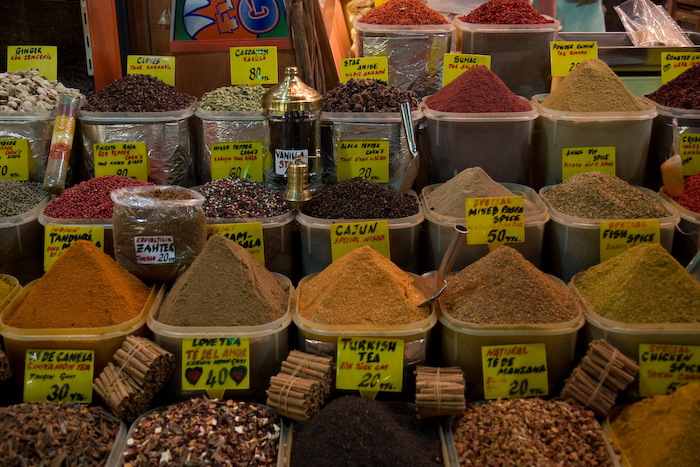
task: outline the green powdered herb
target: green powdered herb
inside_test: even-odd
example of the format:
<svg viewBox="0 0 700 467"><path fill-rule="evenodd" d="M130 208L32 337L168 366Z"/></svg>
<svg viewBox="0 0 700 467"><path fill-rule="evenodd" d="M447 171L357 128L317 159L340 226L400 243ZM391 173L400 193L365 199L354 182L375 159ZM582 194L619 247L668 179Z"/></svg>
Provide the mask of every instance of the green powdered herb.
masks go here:
<svg viewBox="0 0 700 467"><path fill-rule="evenodd" d="M605 318L628 323L693 323L700 322L700 284L694 281L688 273L659 243L645 243L632 247L627 251L574 276L573 282L580 294L589 304L596 313Z"/></svg>
<svg viewBox="0 0 700 467"><path fill-rule="evenodd" d="M266 90L265 88L259 85L254 86L244 85L234 85L236 86L221 87L204 94L201 100L198 104L201 109L217 111L234 111L238 112L251 111L262 111L261 99Z"/></svg>

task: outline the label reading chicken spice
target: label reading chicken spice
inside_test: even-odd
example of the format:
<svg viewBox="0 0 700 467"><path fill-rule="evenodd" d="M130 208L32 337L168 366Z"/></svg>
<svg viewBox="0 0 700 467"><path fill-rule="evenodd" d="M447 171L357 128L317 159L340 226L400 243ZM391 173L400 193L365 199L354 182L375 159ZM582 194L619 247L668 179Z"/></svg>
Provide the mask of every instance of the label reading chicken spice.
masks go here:
<svg viewBox="0 0 700 467"><path fill-rule="evenodd" d="M133 178L143 181L148 181L148 154L145 142L130 142L128 143L122 143L94 144L93 149L95 168L95 177L108 176L121 176Z"/></svg>
<svg viewBox="0 0 700 467"><path fill-rule="evenodd" d="M383 56L377 57L367 57L347 58L341 59L341 78L343 83L347 83L351 79L372 79L388 81L388 57Z"/></svg>
<svg viewBox="0 0 700 467"><path fill-rule="evenodd" d="M263 227L261 222L242 222L244 223L221 224L208 224L206 227L206 236L207 240L213 235L221 235L237 243L250 252L261 265L265 266L264 246L263 235Z"/></svg>
<svg viewBox="0 0 700 467"><path fill-rule="evenodd" d="M614 176L616 172L615 155L615 147L571 147L567 148L562 148L562 181L580 173L596 171Z"/></svg>
<svg viewBox="0 0 700 467"><path fill-rule="evenodd" d="M29 179L29 147L27 139L5 139L0 141L0 179L25 181Z"/></svg>
<svg viewBox="0 0 700 467"><path fill-rule="evenodd" d="M363 246L370 246L375 250L382 254L385 258L390 259L389 225L387 220L373 221L349 223L332 223L330 227L330 234L332 261L334 261L353 250Z"/></svg>
<svg viewBox="0 0 700 467"><path fill-rule="evenodd" d="M262 142L258 141L236 142L231 141L214 144L211 147L211 174L212 180L227 178L238 178L262 182L263 180L263 161Z"/></svg>
<svg viewBox="0 0 700 467"><path fill-rule="evenodd" d="M387 183L389 179L389 140L345 140L338 142L336 149L337 155L337 178L338 182L348 179L357 177L374 181L378 183Z"/></svg>
<svg viewBox="0 0 700 467"><path fill-rule="evenodd" d="M661 344L639 344L639 388L640 396L647 397L670 394L680 386L693 382L700 382L700 346Z"/></svg>
<svg viewBox="0 0 700 467"><path fill-rule="evenodd" d="M700 53L678 52L667 52L665 53L661 53L661 80L662 84L666 84L667 82L671 81L688 69L700 63Z"/></svg>
<svg viewBox="0 0 700 467"><path fill-rule="evenodd" d="M551 68L553 77L562 77L566 76L578 65L585 60L598 58L597 42L593 41L556 41L550 43Z"/></svg>
<svg viewBox="0 0 700 467"><path fill-rule="evenodd" d="M248 338L227 337L217 337L215 338L190 338L182 340L182 369L181 382L183 390L205 390L212 397L222 398L224 390L231 389L250 389L250 347Z"/></svg>
<svg viewBox="0 0 700 467"><path fill-rule="evenodd" d="M690 176L700 172L700 134L688 133L682 133L680 136L679 152L682 160L683 170L683 176Z"/></svg>
<svg viewBox="0 0 700 467"><path fill-rule="evenodd" d="M96 226L46 225L44 231L44 271L47 271L60 255L64 251L70 246L78 240L87 240L95 244L100 250L104 252L104 227Z"/></svg>
<svg viewBox="0 0 700 467"><path fill-rule="evenodd" d="M640 243L660 243L660 219L634 219L628 220L600 221L600 261L602 262L615 256L627 250L631 247Z"/></svg>
<svg viewBox="0 0 700 467"><path fill-rule="evenodd" d="M372 400L378 391L393 392L401 392L403 383L403 371L404 341L400 339L394 339L359 337L342 337L338 339L337 352L336 388L343 390L359 390L363 397L369 396Z"/></svg>
<svg viewBox="0 0 700 467"><path fill-rule="evenodd" d="M505 399L548 395L548 378L546 362L546 351L544 342L533 344L519 344L481 347L484 394L485 399L507 398Z"/></svg>
<svg viewBox="0 0 700 467"><path fill-rule="evenodd" d="M231 85L241 85L245 84L252 85L275 84L278 82L278 70L277 47L271 46L258 46L254 47L230 47L230 63Z"/></svg>
<svg viewBox="0 0 700 467"><path fill-rule="evenodd" d="M479 65L483 65L490 69L491 63L491 55L466 54L444 53L443 76L442 87L448 84L469 69Z"/></svg>
<svg viewBox="0 0 700 467"><path fill-rule="evenodd" d="M508 197L468 198L464 201L466 205L466 225L469 230L467 237L467 244L493 244L518 243L525 242L523 196L518 196Z"/></svg>
<svg viewBox="0 0 700 467"><path fill-rule="evenodd" d="M172 86L175 86L175 63L176 57L172 56L129 55L127 57L127 74L145 74L153 76Z"/></svg>
<svg viewBox="0 0 700 467"><path fill-rule="evenodd" d="M38 70L40 76L49 81L53 81L57 80L57 46L14 45L7 47L7 71L12 72L32 70Z"/></svg>
<svg viewBox="0 0 700 467"><path fill-rule="evenodd" d="M94 367L94 350L37 349L28 349L25 356L24 391L23 402L62 402L67 401L88 403L92 402L92 386Z"/></svg>

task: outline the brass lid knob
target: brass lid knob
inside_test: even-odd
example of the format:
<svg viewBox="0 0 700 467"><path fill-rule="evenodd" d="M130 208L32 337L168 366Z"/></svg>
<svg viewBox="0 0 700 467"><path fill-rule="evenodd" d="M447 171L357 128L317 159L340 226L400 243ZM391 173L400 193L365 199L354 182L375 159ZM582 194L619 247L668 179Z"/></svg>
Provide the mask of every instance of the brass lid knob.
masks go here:
<svg viewBox="0 0 700 467"><path fill-rule="evenodd" d="M261 101L264 111L287 112L295 112L317 110L321 109L322 99L321 94L314 89L305 84L298 75L298 69L295 67L286 67L283 80L276 86L268 90L263 96Z"/></svg>

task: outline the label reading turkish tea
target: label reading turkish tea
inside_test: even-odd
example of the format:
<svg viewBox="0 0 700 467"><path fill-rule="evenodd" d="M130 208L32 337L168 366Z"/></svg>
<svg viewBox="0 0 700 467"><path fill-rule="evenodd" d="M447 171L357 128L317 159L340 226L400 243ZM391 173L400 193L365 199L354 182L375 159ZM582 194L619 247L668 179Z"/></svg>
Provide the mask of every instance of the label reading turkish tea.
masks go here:
<svg viewBox="0 0 700 467"><path fill-rule="evenodd" d="M391 259L390 253L389 230L388 220L373 221L348 223L332 223L330 227L330 234L332 261L334 261L353 250L360 247L369 245L388 259Z"/></svg>
<svg viewBox="0 0 700 467"><path fill-rule="evenodd" d="M546 362L546 351L544 343L522 344L491 346L481 346L484 390L484 399L508 398L506 399L548 395L548 376Z"/></svg>
<svg viewBox="0 0 700 467"><path fill-rule="evenodd" d="M259 46L255 47L230 47L230 63L231 85L241 85L246 84L251 85L274 84L278 82L278 68L277 47L271 46Z"/></svg>
<svg viewBox="0 0 700 467"><path fill-rule="evenodd" d="M100 226L51 225L47 225L44 229L44 271L47 271L60 255L69 247L78 240L86 240L95 244L100 250L104 252L104 227Z"/></svg>
<svg viewBox="0 0 700 467"><path fill-rule="evenodd" d="M598 171L608 175L615 175L616 171L615 156L615 147L572 147L568 148L562 148L562 180L565 180L575 175L586 172Z"/></svg>
<svg viewBox="0 0 700 467"><path fill-rule="evenodd" d="M337 178L338 182L348 179L357 177L374 181L378 183L387 183L389 180L389 142L386 140L345 140L338 142L336 150L337 152Z"/></svg>
<svg viewBox="0 0 700 467"><path fill-rule="evenodd" d="M137 264L170 264L175 262L175 249L173 236L135 236L134 239L135 256Z"/></svg>
<svg viewBox="0 0 700 467"><path fill-rule="evenodd" d="M442 85L443 87L451 82L463 73L469 69L479 65L484 65L490 69L491 63L491 55L489 55L446 53L444 56Z"/></svg>
<svg viewBox="0 0 700 467"><path fill-rule="evenodd" d="M24 402L63 402L67 401L88 403L92 402L92 387L94 367L94 350L37 349L28 349L25 355L24 388L23 398Z"/></svg>
<svg viewBox="0 0 700 467"><path fill-rule="evenodd" d="M700 172L700 134L682 133L680 137L679 151L683 166L683 176L690 176Z"/></svg>
<svg viewBox="0 0 700 467"><path fill-rule="evenodd" d="M579 64L585 60L598 58L597 42L593 41L555 41L550 43L551 68L553 77L562 77L566 76Z"/></svg>
<svg viewBox="0 0 700 467"><path fill-rule="evenodd" d="M37 70L40 76L49 81L53 81L57 80L57 46L37 46L25 45L19 46L15 45L7 47L7 72L13 72L31 70Z"/></svg>
<svg viewBox="0 0 700 467"><path fill-rule="evenodd" d="M249 141L247 142L224 142L211 145L211 176L212 180L227 178L237 178L263 182L263 161L262 142L258 141Z"/></svg>
<svg viewBox="0 0 700 467"><path fill-rule="evenodd" d="M27 139L5 139L0 141L0 179L25 181L29 179L29 147Z"/></svg>
<svg viewBox="0 0 700 467"><path fill-rule="evenodd" d="M639 344L639 392L641 397L648 397L669 394L679 387L692 382L700 382L700 346L661 344Z"/></svg>
<svg viewBox="0 0 700 467"><path fill-rule="evenodd" d="M347 83L351 79L372 79L388 81L388 56L379 56L377 57L367 57L347 58L341 59L341 78L343 83Z"/></svg>
<svg viewBox="0 0 700 467"><path fill-rule="evenodd" d="M466 206L466 225L469 230L467 237L467 244L493 244L518 243L525 242L523 196L513 196L511 197L467 198L465 202Z"/></svg>
<svg viewBox="0 0 700 467"><path fill-rule="evenodd" d="M208 224L206 227L206 236L207 240L213 235L221 235L237 243L250 252L261 265L265 266L264 246L263 235L263 227L261 222L245 222L241 223L221 224Z"/></svg>
<svg viewBox="0 0 700 467"><path fill-rule="evenodd" d="M362 396L374 398L378 391L393 392L401 392L403 383L404 340L400 339L374 338L363 337L339 337L337 347L336 388L342 390L359 390Z"/></svg>
<svg viewBox="0 0 700 467"><path fill-rule="evenodd" d="M304 157L300 158L308 164L308 149L275 149L274 154L274 167L276 175L286 175L288 165L293 162L297 154L300 153Z"/></svg>
<svg viewBox="0 0 700 467"><path fill-rule="evenodd" d="M127 57L127 74L144 74L153 76L160 79L171 86L175 86L175 63L176 57L172 56L129 55Z"/></svg>
<svg viewBox="0 0 700 467"><path fill-rule="evenodd" d="M222 396L224 391L228 389L250 389L250 347L248 338L227 337L217 337L215 338L187 338L182 340L182 371L181 380L182 390L205 390L210 396Z"/></svg>
<svg viewBox="0 0 700 467"><path fill-rule="evenodd" d="M114 175L134 178L143 181L147 181L148 177L148 156L146 142L131 142L129 143L107 143L103 144L97 143L93 145L93 149L95 165L95 177Z"/></svg>
<svg viewBox="0 0 700 467"><path fill-rule="evenodd" d="M640 243L660 243L660 219L635 219L633 220L623 220L601 221L600 226L600 261L602 262L615 256L627 250L631 247Z"/></svg>
<svg viewBox="0 0 700 467"><path fill-rule="evenodd" d="M700 53L696 52L661 52L661 82L664 84L674 79L688 69L700 63Z"/></svg>

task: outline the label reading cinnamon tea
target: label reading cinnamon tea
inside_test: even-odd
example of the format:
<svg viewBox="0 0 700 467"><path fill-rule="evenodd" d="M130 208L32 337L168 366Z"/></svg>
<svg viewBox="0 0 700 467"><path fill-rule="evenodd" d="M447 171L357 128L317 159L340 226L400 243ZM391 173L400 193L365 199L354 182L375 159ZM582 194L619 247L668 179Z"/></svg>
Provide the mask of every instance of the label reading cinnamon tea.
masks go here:
<svg viewBox="0 0 700 467"><path fill-rule="evenodd" d="M688 69L700 63L700 53L694 52L661 52L661 82L664 84L674 79Z"/></svg>
<svg viewBox="0 0 700 467"><path fill-rule="evenodd" d="M263 182L263 161L262 142L258 141L238 142L231 141L218 143L211 146L211 176L212 180L227 178L237 178Z"/></svg>
<svg viewBox="0 0 700 467"><path fill-rule="evenodd" d="M92 402L92 387L94 367L94 350L37 349L28 349L25 354L24 389L23 402L64 402L68 401L88 403Z"/></svg>
<svg viewBox="0 0 700 467"><path fill-rule="evenodd" d="M353 250L360 247L369 245L388 259L391 259L390 251L389 232L388 220L380 220L374 221L347 223L332 223L330 227L330 234L332 261L334 261Z"/></svg>
<svg viewBox="0 0 700 467"><path fill-rule="evenodd" d="M593 41L555 41L550 43L551 68L553 77L562 77L566 76L579 64L585 60L598 58L597 42Z"/></svg>
<svg viewBox="0 0 700 467"><path fill-rule="evenodd" d="M103 144L97 143L93 145L93 150L95 166L95 177L114 175L134 178L143 181L147 181L148 177L148 156L146 142L131 142L129 143L111 143Z"/></svg>
<svg viewBox="0 0 700 467"><path fill-rule="evenodd" d="M392 392L401 392L403 383L404 340L396 339L361 337L339 337L337 347L336 388L343 390L358 390L363 397L374 398L379 391Z"/></svg>
<svg viewBox="0 0 700 467"><path fill-rule="evenodd" d="M372 79L388 81L388 56L379 56L377 57L367 57L347 58L341 59L341 78L343 83L347 83L351 79Z"/></svg>
<svg viewBox="0 0 700 467"><path fill-rule="evenodd" d="M188 338L182 340L182 371L181 380L182 390L204 390L212 397L222 397L224 391L228 389L250 389L250 346L248 338L230 337L211 337L209 338Z"/></svg>
<svg viewBox="0 0 700 467"><path fill-rule="evenodd" d="M100 250L104 252L104 227L100 226L51 225L47 225L44 229L44 271L47 271L60 255L74 243L78 240L86 240L95 244Z"/></svg>
<svg viewBox="0 0 700 467"><path fill-rule="evenodd" d="M129 55L127 57L127 74L144 74L153 76L160 79L171 86L175 86L175 63L176 57L172 56Z"/></svg>
<svg viewBox="0 0 700 467"><path fill-rule="evenodd" d="M700 346L665 344L639 344L639 388L640 396L647 397L669 394L679 387L691 382L700 382Z"/></svg>
<svg viewBox="0 0 700 467"><path fill-rule="evenodd" d="M135 256L137 264L170 264L175 262L175 249L173 236L135 236L133 239Z"/></svg>
<svg viewBox="0 0 700 467"><path fill-rule="evenodd" d="M469 69L479 65L483 65L490 69L491 65L491 55L489 55L445 53L444 55L443 70L443 76L442 85L443 87L451 82Z"/></svg>
<svg viewBox="0 0 700 467"><path fill-rule="evenodd" d="M208 224L206 227L206 236L207 240L213 235L221 235L237 243L250 252L261 265L265 266L264 246L263 235L263 227L261 222L245 222L241 223L221 224Z"/></svg>
<svg viewBox="0 0 700 467"><path fill-rule="evenodd" d="M608 175L615 175L616 171L615 156L615 147L572 147L568 148L562 148L562 180L565 180L575 175L586 172L598 171Z"/></svg>
<svg viewBox="0 0 700 467"><path fill-rule="evenodd" d="M337 152L337 178L338 182L348 179L357 177L374 181L378 183L387 183L389 180L389 142L386 140L345 140L338 142L336 150Z"/></svg>
<svg viewBox="0 0 700 467"><path fill-rule="evenodd" d="M660 219L635 219L633 220L623 220L601 221L600 226L600 261L602 262L615 256L627 250L634 245L641 243L660 243Z"/></svg>
<svg viewBox="0 0 700 467"><path fill-rule="evenodd" d="M7 47L7 72L13 72L31 70L38 70L40 76L49 81L53 81L57 80L57 46L14 45Z"/></svg>
<svg viewBox="0 0 700 467"><path fill-rule="evenodd" d="M548 395L548 380L545 343L536 343L534 344L519 344L481 347L484 394L485 399L508 398L506 399Z"/></svg>
<svg viewBox="0 0 700 467"><path fill-rule="evenodd" d="M682 160L683 169L683 176L690 176L700 172L700 134L690 133L682 133L680 136L679 152Z"/></svg>
<svg viewBox="0 0 700 467"><path fill-rule="evenodd" d="M230 47L230 63L231 85L240 85L247 84L253 86L253 85L274 84L278 82L278 70L277 47L271 46L258 46L254 47Z"/></svg>
<svg viewBox="0 0 700 467"><path fill-rule="evenodd" d="M25 181L29 179L29 147L27 139L4 139L0 141L0 179Z"/></svg>
<svg viewBox="0 0 700 467"><path fill-rule="evenodd" d="M523 196L513 196L511 197L467 198L465 202L466 206L466 225L469 230L467 237L467 244L493 244L518 243L525 242Z"/></svg>

